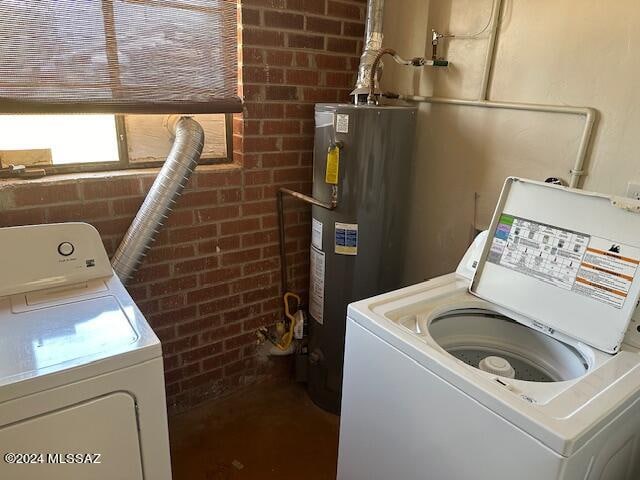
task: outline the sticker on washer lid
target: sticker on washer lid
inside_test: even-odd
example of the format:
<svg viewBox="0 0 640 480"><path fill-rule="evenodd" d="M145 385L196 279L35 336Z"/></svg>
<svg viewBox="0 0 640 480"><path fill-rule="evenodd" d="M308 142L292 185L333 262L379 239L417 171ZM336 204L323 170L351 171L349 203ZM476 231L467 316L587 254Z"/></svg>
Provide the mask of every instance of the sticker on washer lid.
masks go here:
<svg viewBox="0 0 640 480"><path fill-rule="evenodd" d="M321 251L322 247L323 224L318 220L312 217L312 245Z"/></svg>
<svg viewBox="0 0 640 480"><path fill-rule="evenodd" d="M346 134L349 132L349 114L335 114L335 128L337 133L341 133Z"/></svg>
<svg viewBox="0 0 640 480"><path fill-rule="evenodd" d="M574 291L621 309L625 303L640 264L640 249L597 237L592 237L580 266L573 289Z"/></svg>
<svg viewBox="0 0 640 480"><path fill-rule="evenodd" d="M510 269L563 289L572 291L620 309L624 304L638 269L640 254L640 248L617 244L605 239L509 215L503 213L496 230L487 261Z"/></svg>
<svg viewBox="0 0 640 480"><path fill-rule="evenodd" d="M503 214L500 218L487 260L491 262L564 289L571 290L573 285L583 257L590 239L589 235L543 224L514 216Z"/></svg>
<svg viewBox="0 0 640 480"><path fill-rule="evenodd" d="M319 324L323 324L324 296L325 262L325 253L311 245L310 272L309 312L309 313Z"/></svg>
<svg viewBox="0 0 640 480"><path fill-rule="evenodd" d="M335 222L335 253L343 255L357 255L358 247L358 224L353 224L341 223Z"/></svg>

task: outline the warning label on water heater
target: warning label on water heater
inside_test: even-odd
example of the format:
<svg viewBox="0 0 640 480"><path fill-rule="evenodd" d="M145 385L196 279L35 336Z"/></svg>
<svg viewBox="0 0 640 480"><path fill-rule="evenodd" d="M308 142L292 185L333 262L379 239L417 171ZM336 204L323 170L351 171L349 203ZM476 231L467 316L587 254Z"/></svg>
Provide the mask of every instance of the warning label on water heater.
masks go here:
<svg viewBox="0 0 640 480"><path fill-rule="evenodd" d="M309 314L319 323L323 324L324 293L325 273L325 253L321 251L312 245L311 247L310 270Z"/></svg>
<svg viewBox="0 0 640 480"><path fill-rule="evenodd" d="M322 222L312 217L312 245L318 249L322 251L323 224Z"/></svg>
<svg viewBox="0 0 640 480"><path fill-rule="evenodd" d="M335 128L337 133L341 133L348 134L349 132L349 114L335 114Z"/></svg>
<svg viewBox="0 0 640 480"><path fill-rule="evenodd" d="M350 224L335 222L335 253L343 255L357 255L358 247L358 224Z"/></svg>
<svg viewBox="0 0 640 480"><path fill-rule="evenodd" d="M601 238L504 214L501 218L495 234L487 261L510 269L563 289L577 293L619 309L623 307L632 285L640 264L640 249Z"/></svg>

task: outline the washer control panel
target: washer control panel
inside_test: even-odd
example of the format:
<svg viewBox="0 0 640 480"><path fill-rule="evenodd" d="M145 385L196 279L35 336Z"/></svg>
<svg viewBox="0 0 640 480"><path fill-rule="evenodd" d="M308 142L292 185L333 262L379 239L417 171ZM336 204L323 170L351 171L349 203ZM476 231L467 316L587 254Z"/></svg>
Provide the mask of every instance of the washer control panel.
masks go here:
<svg viewBox="0 0 640 480"><path fill-rule="evenodd" d="M0 243L3 247L0 251L0 296L11 295L84 282L94 279L113 276L113 272L101 239L95 228L88 223L70 223L23 226L18 227L0 228Z"/></svg>

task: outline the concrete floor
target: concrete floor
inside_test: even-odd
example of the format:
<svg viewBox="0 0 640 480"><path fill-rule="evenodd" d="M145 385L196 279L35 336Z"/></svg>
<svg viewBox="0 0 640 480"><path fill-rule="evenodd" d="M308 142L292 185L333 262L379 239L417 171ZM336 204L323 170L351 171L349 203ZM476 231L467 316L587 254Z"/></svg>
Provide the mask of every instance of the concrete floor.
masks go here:
<svg viewBox="0 0 640 480"><path fill-rule="evenodd" d="M173 417L169 424L171 440L173 480L219 480L278 479L335 480L336 470L339 419L315 406L308 397L303 386L292 382L255 386L221 400L209 402L189 412Z"/></svg>

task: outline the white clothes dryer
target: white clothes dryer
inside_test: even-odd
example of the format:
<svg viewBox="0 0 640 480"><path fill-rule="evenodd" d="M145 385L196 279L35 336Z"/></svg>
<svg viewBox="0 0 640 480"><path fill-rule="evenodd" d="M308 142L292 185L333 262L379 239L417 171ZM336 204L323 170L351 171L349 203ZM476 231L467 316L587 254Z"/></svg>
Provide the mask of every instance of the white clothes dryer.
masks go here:
<svg viewBox="0 0 640 480"><path fill-rule="evenodd" d="M87 223L69 223L5 228L0 229L0 479L45 480L170 480L171 476L161 344L113 271L97 231Z"/></svg>

